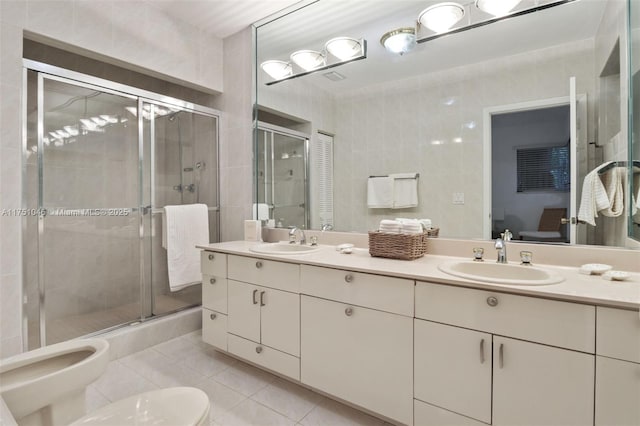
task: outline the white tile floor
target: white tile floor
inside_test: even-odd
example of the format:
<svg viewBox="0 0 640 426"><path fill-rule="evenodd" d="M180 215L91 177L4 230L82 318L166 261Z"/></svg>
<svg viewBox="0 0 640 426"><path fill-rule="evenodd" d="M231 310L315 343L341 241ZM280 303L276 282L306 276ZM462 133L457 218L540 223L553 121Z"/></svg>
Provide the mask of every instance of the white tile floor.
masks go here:
<svg viewBox="0 0 640 426"><path fill-rule="evenodd" d="M201 389L208 394L211 402L210 421L211 426L238 426L251 425L255 426L288 425L314 426L319 425L344 426L359 425L386 425L383 421L320 395L300 386L248 365L216 351L201 341L201 332L197 331L152 347L110 363L104 375L87 389L87 410L92 410L111 402L134 394L163 387L180 386L193 386Z"/></svg>

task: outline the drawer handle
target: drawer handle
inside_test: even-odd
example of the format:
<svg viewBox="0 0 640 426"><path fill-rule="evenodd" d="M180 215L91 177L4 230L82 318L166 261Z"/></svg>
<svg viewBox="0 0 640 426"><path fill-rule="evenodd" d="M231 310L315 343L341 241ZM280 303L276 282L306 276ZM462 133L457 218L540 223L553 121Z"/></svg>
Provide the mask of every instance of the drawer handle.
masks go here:
<svg viewBox="0 0 640 426"><path fill-rule="evenodd" d="M210 278L209 282L211 283L209 284L214 284L216 283L216 279L214 278Z"/></svg>
<svg viewBox="0 0 640 426"><path fill-rule="evenodd" d="M258 290L256 289L254 289L252 295L252 301L254 305L258 303L257 298L256 300L256 296L258 292Z"/></svg>
<svg viewBox="0 0 640 426"><path fill-rule="evenodd" d="M480 344L480 360L481 364L484 364L485 360L485 356L484 345L485 339L481 339Z"/></svg>
<svg viewBox="0 0 640 426"><path fill-rule="evenodd" d="M211 313L213 314L210 314L210 318L211 320L215 320L217 316L215 313Z"/></svg>
<svg viewBox="0 0 640 426"><path fill-rule="evenodd" d="M349 317L353 315L353 308L351 307L349 307L345 309L345 315Z"/></svg>
<svg viewBox="0 0 640 426"><path fill-rule="evenodd" d="M261 346L257 346L255 350L256 350L256 353L260 354L262 352L263 348Z"/></svg>
<svg viewBox="0 0 640 426"><path fill-rule="evenodd" d="M214 254L209 254L208 257L209 260L214 260Z"/></svg>
<svg viewBox="0 0 640 426"><path fill-rule="evenodd" d="M345 279L345 282L350 283L353 281L354 277L352 274L347 274L344 279Z"/></svg>
<svg viewBox="0 0 640 426"><path fill-rule="evenodd" d="M487 298L487 304L492 307L494 307L498 305L498 299L495 297L492 296Z"/></svg>
<svg viewBox="0 0 640 426"><path fill-rule="evenodd" d="M501 343L499 347L499 368L502 369L504 365L504 348L503 350L504 344Z"/></svg>
<svg viewBox="0 0 640 426"><path fill-rule="evenodd" d="M265 306L264 297L265 291L261 291L263 292L260 292L260 306Z"/></svg>
<svg viewBox="0 0 640 426"><path fill-rule="evenodd" d="M262 268L263 264L261 261L257 261L255 265L258 269Z"/></svg>

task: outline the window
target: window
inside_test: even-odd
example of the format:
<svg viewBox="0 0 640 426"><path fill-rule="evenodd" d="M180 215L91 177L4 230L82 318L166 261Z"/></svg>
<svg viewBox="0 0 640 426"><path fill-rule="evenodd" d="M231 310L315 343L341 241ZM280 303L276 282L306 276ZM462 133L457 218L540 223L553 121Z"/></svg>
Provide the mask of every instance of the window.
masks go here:
<svg viewBox="0 0 640 426"><path fill-rule="evenodd" d="M537 191L546 190L566 192L570 190L570 157L569 144L562 146L517 149L517 192Z"/></svg>

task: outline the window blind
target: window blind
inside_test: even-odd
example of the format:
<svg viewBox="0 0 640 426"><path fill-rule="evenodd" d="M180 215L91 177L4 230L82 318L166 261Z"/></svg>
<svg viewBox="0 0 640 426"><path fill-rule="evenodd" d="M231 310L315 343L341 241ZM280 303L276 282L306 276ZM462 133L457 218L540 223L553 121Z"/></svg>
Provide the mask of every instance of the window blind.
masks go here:
<svg viewBox="0 0 640 426"><path fill-rule="evenodd" d="M527 148L517 149L517 192L548 190L566 192L570 190L570 154L569 145L561 146Z"/></svg>
<svg viewBox="0 0 640 426"><path fill-rule="evenodd" d="M324 225L334 225L333 202L333 137L317 132L317 136L311 145L312 164L312 182L315 189L312 193L315 194L315 206L312 208L317 215L318 228Z"/></svg>

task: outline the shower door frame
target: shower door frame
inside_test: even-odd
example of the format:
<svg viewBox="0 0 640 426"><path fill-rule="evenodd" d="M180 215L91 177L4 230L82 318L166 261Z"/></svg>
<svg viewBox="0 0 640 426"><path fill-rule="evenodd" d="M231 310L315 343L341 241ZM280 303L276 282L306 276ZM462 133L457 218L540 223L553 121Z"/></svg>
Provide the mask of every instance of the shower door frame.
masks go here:
<svg viewBox="0 0 640 426"><path fill-rule="evenodd" d="M264 142L265 148L268 143L271 157L267 158L267 150L265 149L264 159L265 169L265 173L269 163L271 167L271 183L270 187L271 203L269 203L270 213L270 217L276 208L275 201L275 177L274 172L275 167L274 163L275 134L288 137L302 140L303 144L303 159L304 163L303 167L304 193L304 229L310 229L310 211L309 164L310 154L309 156L310 135L305 133L261 121L258 121L256 126L257 132L265 132ZM265 198L268 191L265 174ZM267 141L266 133L270 133L270 140ZM256 146L255 152L259 153L259 147ZM259 139L256 135L256 143L259 143ZM261 161L262 159L256 157L256 161ZM257 218L258 212L254 212ZM256 183L258 178L256 174Z"/></svg>
<svg viewBox="0 0 640 426"><path fill-rule="evenodd" d="M22 122L22 138L21 142L22 160L21 168L22 182L22 209L27 211L27 166L26 155L28 139L27 106L28 72L33 71L37 73L37 134L38 158L37 162L38 178L38 208L43 207L42 181L43 177L42 151L44 144L44 111L42 107L44 99L44 79L47 79L103 92L136 100L138 112L137 120L138 172L138 208L131 208L131 213L138 213L140 264L140 315L135 320L90 333L88 336L105 332L123 327L134 322L142 322L191 308L195 305L158 315L153 314L153 296L148 302L144 297L153 294L150 274L145 272L145 231L144 218L148 213L150 218L149 223L153 226L154 203L155 147L154 123L152 118L149 139L149 205L145 205L144 195L145 171L144 130L143 105L160 106L178 108L183 111L215 118L216 134L216 183L215 206L208 206L209 211L216 211L216 240L220 240L220 170L219 165L220 143L220 122L223 114L218 110L142 89L28 59L23 59L23 86L21 102ZM46 294L44 282L44 254L40 247L44 233L44 214L40 211L37 218L38 260L37 284L38 302L38 333L40 347L46 346ZM26 275L27 266L24 257L24 251L21 251L22 265L22 342L23 350L29 350L28 315L24 306L27 302L26 297L28 293ZM22 233L23 239L27 234L28 222L26 216L22 220Z"/></svg>

